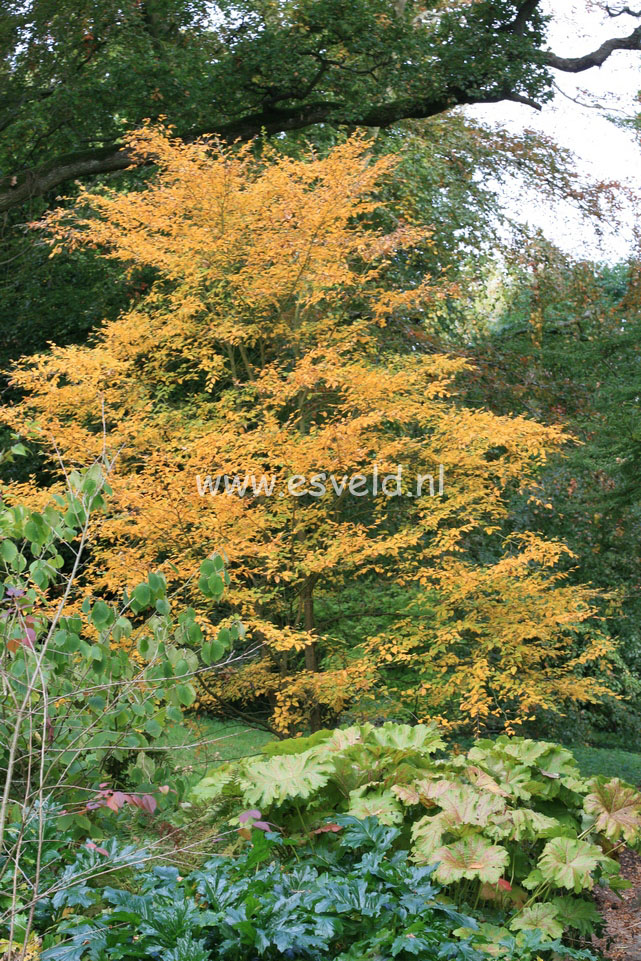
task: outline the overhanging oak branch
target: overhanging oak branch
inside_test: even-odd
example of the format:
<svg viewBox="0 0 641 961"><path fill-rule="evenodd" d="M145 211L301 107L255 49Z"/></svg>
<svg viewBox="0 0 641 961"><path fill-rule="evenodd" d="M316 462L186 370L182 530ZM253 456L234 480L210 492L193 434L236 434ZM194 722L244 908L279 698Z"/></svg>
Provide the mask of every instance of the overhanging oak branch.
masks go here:
<svg viewBox="0 0 641 961"><path fill-rule="evenodd" d="M184 139L191 140L210 134L216 134L225 140L248 140L264 131L268 135L301 129L324 122L355 127L385 127L405 119L424 119L440 114L453 107L478 103L493 103L507 100L522 103L540 109L539 105L527 97L504 88L491 93L472 93L452 86L436 99L395 100L373 106L357 115L344 104L328 101L322 101L281 108L273 107L221 124L213 120L209 129L178 131ZM132 165L132 158L128 151L117 144L112 144L60 157L39 168L18 172L0 181L0 212L19 206L31 198L45 194L66 182L81 178L125 170ZM641 51L641 26L626 37L609 39L594 51L581 57L565 58L550 52L539 52L539 63L566 72L577 73L602 65L616 50ZM538 4L538 0L525 0L511 26L518 32L527 18Z"/></svg>
<svg viewBox="0 0 641 961"><path fill-rule="evenodd" d="M264 132L268 135L302 129L322 122L361 127L385 127L404 119L423 119L440 114L456 106L478 103L491 103L507 100L523 103L538 109L539 105L525 97L505 91L483 96L474 96L460 90L450 90L447 95L435 100L399 100L377 105L357 117L344 112L345 108L340 104L329 102L318 102L294 108L272 109L204 130L188 130L180 134L187 142L213 133L225 141L248 140ZM133 162L130 152L115 143L95 150L66 155L42 167L19 174L0 183L0 213L23 203L32 197L44 194L64 183L85 177L122 171L131 166Z"/></svg>
<svg viewBox="0 0 641 961"><path fill-rule="evenodd" d="M581 57L567 58L558 56L551 52L543 53L543 61L546 65L565 72L578 73L601 65L615 52L619 50L636 51L641 50L641 27L637 27L628 37L610 39L605 42L596 50Z"/></svg>

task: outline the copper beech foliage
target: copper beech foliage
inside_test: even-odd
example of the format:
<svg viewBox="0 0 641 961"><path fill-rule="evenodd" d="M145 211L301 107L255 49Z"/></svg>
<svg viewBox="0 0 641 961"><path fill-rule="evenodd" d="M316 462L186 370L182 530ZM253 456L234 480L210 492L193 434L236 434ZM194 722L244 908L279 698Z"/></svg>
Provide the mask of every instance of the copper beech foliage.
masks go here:
<svg viewBox="0 0 641 961"><path fill-rule="evenodd" d="M26 399L3 414L6 422L59 451L66 465L86 465L105 445L119 454L111 512L98 522L88 581L115 594L159 564L176 584L193 573L198 559L213 548L227 553L230 564L229 615L241 615L252 641L261 641L261 656L205 684L201 705L269 703L274 729L290 732L339 713L363 696L402 698L419 716L510 728L542 709L559 709L567 700L598 700L606 687L588 676L591 662L607 663L611 645L593 624L590 590L566 586L558 565L568 550L533 534L502 537L506 491L528 486L549 453L567 441L560 428L462 406L454 382L469 369L464 359L407 348L401 331L418 320L428 331L453 290L443 278L428 278L406 289L393 288L388 278L395 262L431 240L425 228L401 222L391 234L376 228L377 188L393 172L394 158L372 159L366 139L356 135L327 154L294 159L268 146L179 142L165 129L147 127L130 137L134 160L154 160L158 173L144 188L122 192L82 190L73 211L56 211L45 221L55 247L90 245L148 279L139 299L115 321L104 325L92 346L57 347L17 368L14 379ZM319 595L338 597L344 585L368 579L402 585L426 613L418 617L403 613L382 633L340 644L316 631L315 604ZM382 475L403 466L403 497L356 498L346 494L296 498L285 491L291 475L371 473L375 461ZM199 495L194 478L210 474L274 476L274 496ZM417 474L436 473L444 468L445 495L410 497ZM484 562L469 547L486 539L496 547ZM200 623L211 633L210 610L199 607ZM44 497L34 484L19 496Z"/></svg>

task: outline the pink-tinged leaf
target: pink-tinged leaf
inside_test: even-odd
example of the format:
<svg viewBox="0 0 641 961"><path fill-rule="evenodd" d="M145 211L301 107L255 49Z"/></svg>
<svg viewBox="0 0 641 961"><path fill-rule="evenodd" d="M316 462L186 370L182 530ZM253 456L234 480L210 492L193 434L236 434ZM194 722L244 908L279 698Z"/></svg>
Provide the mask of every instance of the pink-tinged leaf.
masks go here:
<svg viewBox="0 0 641 961"><path fill-rule="evenodd" d="M260 820L257 820L252 823L251 827L260 830L268 832L272 830L272 826L268 822Z"/></svg>
<svg viewBox="0 0 641 961"><path fill-rule="evenodd" d="M500 888L507 891L511 891L512 889L512 885L507 880L503 879L499 879L497 883L498 883L499 888Z"/></svg>
<svg viewBox="0 0 641 961"><path fill-rule="evenodd" d="M311 832L312 834L317 835L330 832L332 833L336 833L342 830L342 826L334 823L330 823L320 827L316 829Z"/></svg>
<svg viewBox="0 0 641 961"><path fill-rule="evenodd" d="M128 802L131 800L130 796L122 792L117 791L112 794L111 800L115 803L117 810L124 806Z"/></svg>
<svg viewBox="0 0 641 961"><path fill-rule="evenodd" d="M86 810L90 811L95 810L102 806L100 802L88 802L86 806Z"/></svg>
<svg viewBox="0 0 641 961"><path fill-rule="evenodd" d="M261 818L261 811L256 809L252 809L244 812L240 814L238 819L240 824L243 824L250 820L259 819Z"/></svg>
<svg viewBox="0 0 641 961"><path fill-rule="evenodd" d="M157 802L155 798L151 795L144 795L142 798L142 808L146 811L152 816L157 807Z"/></svg>
<svg viewBox="0 0 641 961"><path fill-rule="evenodd" d="M109 852L105 848L97 846L92 842L87 842L86 847L90 850L97 851L95 852L104 856L109 856Z"/></svg>
<svg viewBox="0 0 641 961"><path fill-rule="evenodd" d="M100 789L104 789L109 787L109 782L103 782L99 784Z"/></svg>
<svg viewBox="0 0 641 961"><path fill-rule="evenodd" d="M169 791L170 790L168 785L163 785L158 788L158 789L161 794L166 795Z"/></svg>
<svg viewBox="0 0 641 961"><path fill-rule="evenodd" d="M25 647L31 650L35 650L34 643L36 639L36 635L35 631L31 628L26 628L25 632L25 636L20 639L20 643Z"/></svg>
<svg viewBox="0 0 641 961"><path fill-rule="evenodd" d="M116 813L119 813L120 807L114 795L112 795L106 799L105 803L107 807Z"/></svg>
<svg viewBox="0 0 641 961"><path fill-rule="evenodd" d="M130 803L140 809L144 809L142 797L135 795L131 795L130 799Z"/></svg>

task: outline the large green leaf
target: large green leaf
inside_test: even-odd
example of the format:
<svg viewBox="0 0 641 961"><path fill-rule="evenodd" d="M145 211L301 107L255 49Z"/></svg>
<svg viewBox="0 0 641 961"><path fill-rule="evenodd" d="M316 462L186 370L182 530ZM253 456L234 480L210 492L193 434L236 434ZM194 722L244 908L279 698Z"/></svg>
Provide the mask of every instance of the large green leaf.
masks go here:
<svg viewBox="0 0 641 961"><path fill-rule="evenodd" d="M562 936L564 929L564 925L559 919L559 910L555 903L545 902L525 907L510 923L510 928L514 931L525 930L540 931L546 940L553 940Z"/></svg>
<svg viewBox="0 0 641 961"><path fill-rule="evenodd" d="M386 722L382 727L373 729L368 739L384 747L388 747L395 750L414 751L424 754L430 754L445 745L435 724L413 726Z"/></svg>
<svg viewBox="0 0 641 961"><path fill-rule="evenodd" d="M617 841L622 836L630 844L641 837L641 795L616 777L604 783L597 778L591 782L592 792L584 799L584 811L595 818L594 830L604 835L610 840Z"/></svg>
<svg viewBox="0 0 641 961"><path fill-rule="evenodd" d="M302 754L276 757L266 760L257 760L247 765L241 784L245 801L258 806L267 806L273 803L280 803L288 799L306 799L326 785L335 770L330 756L317 756L318 748L313 748Z"/></svg>
<svg viewBox="0 0 641 961"><path fill-rule="evenodd" d="M319 749L325 749L332 752L339 752L355 744L363 743L373 729L373 725L368 724L358 725L343 729L338 729L333 732L332 736L321 745Z"/></svg>
<svg viewBox="0 0 641 961"><path fill-rule="evenodd" d="M597 846L578 839L556 837L547 842L537 864L543 879L550 881L558 887L564 887L577 893L593 887L592 874L600 863L609 861Z"/></svg>
<svg viewBox="0 0 641 961"><path fill-rule="evenodd" d="M549 837L560 828L560 822L554 818L547 816L536 811L524 808L519 808L509 811L509 819L512 825L512 840L534 840L538 838Z"/></svg>
<svg viewBox="0 0 641 961"><path fill-rule="evenodd" d="M463 879L475 879L495 885L501 877L509 862L508 852L504 848L491 844L478 835L458 840L450 845L444 845L434 853L434 859L439 862L434 876L444 885Z"/></svg>
<svg viewBox="0 0 641 961"><path fill-rule="evenodd" d="M410 785L394 785L392 789L395 795L405 804L410 805L419 803L432 808L435 801L452 791L456 791L458 786L455 782L445 779L433 779L425 778Z"/></svg>
<svg viewBox="0 0 641 961"><path fill-rule="evenodd" d="M473 787L462 785L457 789L446 793L439 797L438 802L445 815L446 823L453 828L459 825L472 825L486 828L498 815L502 815L506 809L505 801L499 796L477 790Z"/></svg>
<svg viewBox="0 0 641 961"><path fill-rule="evenodd" d="M474 765L470 765L465 769L465 773L470 782L479 788L504 797L510 797L509 792L499 785L494 778L480 768Z"/></svg>
<svg viewBox="0 0 641 961"><path fill-rule="evenodd" d="M479 768L489 774L499 787L511 797L527 801L532 797L532 772L529 766L515 762L510 758L502 758L498 756L479 757L473 748L468 754L468 758L477 762Z"/></svg>
<svg viewBox="0 0 641 961"><path fill-rule="evenodd" d="M595 924L601 920L601 916L592 901L585 901L569 895L564 895L553 898L553 904L557 907L559 919L563 922L566 927L571 927L586 935L592 933Z"/></svg>
<svg viewBox="0 0 641 961"><path fill-rule="evenodd" d="M412 858L419 863L430 864L434 862L434 853L441 847L446 827L442 813L432 816L425 816L414 824L411 832L413 844Z"/></svg>
<svg viewBox="0 0 641 961"><path fill-rule="evenodd" d="M497 747L500 745L504 754L515 759L518 763L534 766L539 760L544 755L548 752L550 745L545 742L538 742L530 739L516 737L509 740L498 739Z"/></svg>
<svg viewBox="0 0 641 961"><path fill-rule="evenodd" d="M383 824L387 825L400 824L403 819L403 811L401 805L390 791L386 791L374 793L360 793L365 789L358 789L350 793L350 803L348 814L360 819L364 819L368 817L375 817Z"/></svg>

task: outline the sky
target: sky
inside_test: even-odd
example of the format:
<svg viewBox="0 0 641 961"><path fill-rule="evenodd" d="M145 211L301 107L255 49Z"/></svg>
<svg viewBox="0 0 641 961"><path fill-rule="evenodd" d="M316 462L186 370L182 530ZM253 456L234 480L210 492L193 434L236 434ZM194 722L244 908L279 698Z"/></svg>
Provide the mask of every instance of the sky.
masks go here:
<svg viewBox="0 0 641 961"><path fill-rule="evenodd" d="M552 137L561 145L573 151L580 174L596 181L617 181L641 195L641 145L634 133L621 130L607 116L632 117L641 112L638 96L641 89L641 52L616 51L602 66L576 75L554 71L558 89L554 101L539 112L522 105L507 103L471 107L466 111L471 117L518 132L528 129L540 131ZM637 214L631 201L622 195L623 210L618 223L609 223L602 234L568 205L553 205L532 194L523 202L522 187L513 183L503 189L503 199L510 214L544 230L548 237L573 256L616 262L629 255L633 244L633 227ZM605 38L628 35L641 21L627 16L611 19L590 0L547 0L546 11L554 14L549 33L549 47L560 56L577 56L597 48ZM632 8L641 10L641 2L631 2ZM612 0L612 7L618 7L616 0Z"/></svg>

